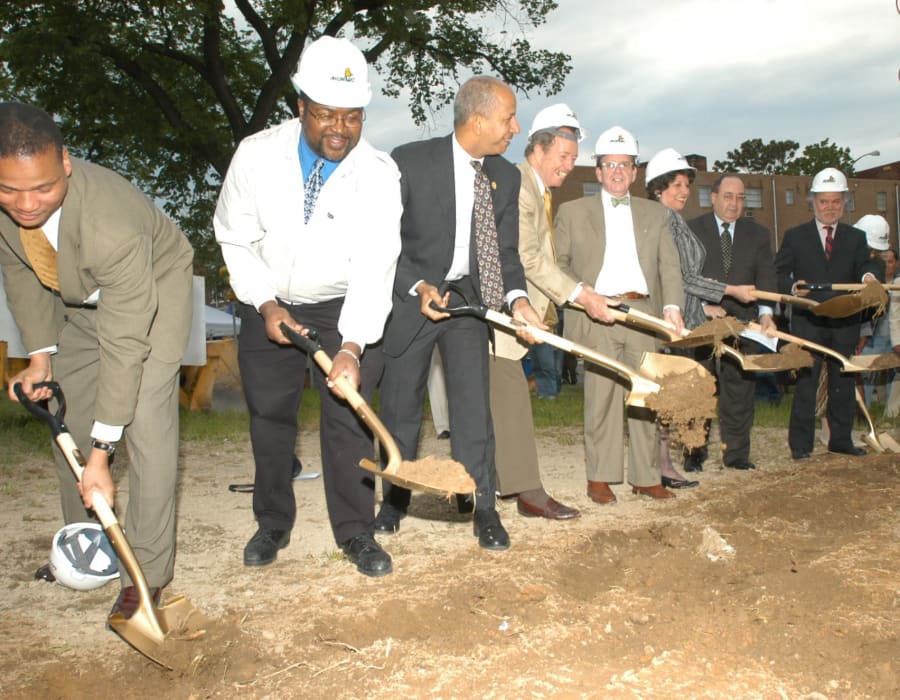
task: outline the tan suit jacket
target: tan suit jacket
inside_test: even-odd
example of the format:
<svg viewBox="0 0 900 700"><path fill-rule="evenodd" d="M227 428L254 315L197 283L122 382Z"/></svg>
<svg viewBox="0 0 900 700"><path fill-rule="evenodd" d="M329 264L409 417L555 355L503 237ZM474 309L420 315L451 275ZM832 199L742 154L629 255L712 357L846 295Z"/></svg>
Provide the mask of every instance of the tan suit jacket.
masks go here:
<svg viewBox="0 0 900 700"><path fill-rule="evenodd" d="M521 185L519 193L519 255L525 271L529 299L540 317L544 318L550 303L562 305L576 288L578 281L560 269L555 260L551 230L546 214L542 191L535 172L527 160L517 165L521 173ZM510 333L497 331L495 350L498 356L509 359L521 359L529 348Z"/></svg>
<svg viewBox="0 0 900 700"><path fill-rule="evenodd" d="M180 230L128 181L108 169L73 158L71 175L59 225L58 254L59 296L42 286L30 266L22 246L17 224L0 212L0 256L9 304L28 352L55 345L69 312L84 306L84 301L97 290L101 291L96 313L101 366L94 419L112 425L128 425L132 420L141 379L142 364L149 354L164 362L179 362L186 348L192 313L191 300L192 248Z"/></svg>
<svg viewBox="0 0 900 700"><path fill-rule="evenodd" d="M664 306L673 305L684 308L684 296L678 254L668 227L666 208L659 203L631 196L631 204L635 241L639 262L648 286L651 307L654 314L661 316ZM594 196L568 202L560 207L555 222L558 262L562 271L593 287L604 261L606 235L601 193ZM567 309L565 319L565 335L575 342L593 347L595 335L603 332L603 325L594 322L583 312Z"/></svg>

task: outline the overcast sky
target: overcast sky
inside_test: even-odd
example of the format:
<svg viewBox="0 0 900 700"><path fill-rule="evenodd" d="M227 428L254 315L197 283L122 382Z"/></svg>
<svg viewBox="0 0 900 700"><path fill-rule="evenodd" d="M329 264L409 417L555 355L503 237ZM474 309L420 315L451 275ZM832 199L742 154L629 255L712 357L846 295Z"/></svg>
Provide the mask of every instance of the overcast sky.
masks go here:
<svg viewBox="0 0 900 700"><path fill-rule="evenodd" d="M878 148L882 156L861 159L858 170L900 159L900 18L893 0L646 0L611 2L607 0L558 0L559 6L545 25L527 35L533 47L562 51L571 55L573 68L561 93L552 97L519 95L519 120L525 133L538 110L554 102L567 102L591 135L582 145L580 163L585 163L600 132L616 123L633 132L639 141L643 161L664 147L706 155L710 165L745 140L755 138L798 141L801 147L827 138L850 150L853 158ZM376 93L365 126L366 137L383 150L407 141L448 133L453 125L450 109L443 110L427 130L413 124L404 99L390 100ZM525 134L517 137L505 155L512 161L522 160Z"/></svg>

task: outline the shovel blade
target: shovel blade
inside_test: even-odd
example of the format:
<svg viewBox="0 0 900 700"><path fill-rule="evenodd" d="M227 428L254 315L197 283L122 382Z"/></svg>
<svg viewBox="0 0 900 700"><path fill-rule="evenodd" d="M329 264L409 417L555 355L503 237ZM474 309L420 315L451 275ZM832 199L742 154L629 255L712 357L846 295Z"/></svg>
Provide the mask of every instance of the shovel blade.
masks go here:
<svg viewBox="0 0 900 700"><path fill-rule="evenodd" d="M400 463L390 464L383 470L371 460L364 459L359 461L359 466L389 482L410 490L443 495L475 493L476 485L461 463L451 459L442 459L428 457L417 461L404 461Z"/></svg>
<svg viewBox="0 0 900 700"><path fill-rule="evenodd" d="M641 360L640 371L643 375L657 382L668 375L696 372L701 376L709 376L709 371L693 359L669 354L645 352Z"/></svg>
<svg viewBox="0 0 900 700"><path fill-rule="evenodd" d="M193 630L195 638L204 634L196 624L191 623L206 620L184 596L176 595L157 609L150 600L141 600L138 608L130 618L126 618L120 613L113 614L107 619L111 629L136 650L159 665L170 670L184 670L175 668L172 655L166 653L166 641L170 634L187 634Z"/></svg>
<svg viewBox="0 0 900 700"><path fill-rule="evenodd" d="M851 363L857 367L861 368L865 371L875 371L900 367L900 354L896 353L885 353L883 354L857 355L848 358Z"/></svg>
<svg viewBox="0 0 900 700"><path fill-rule="evenodd" d="M820 303L809 310L816 315L831 318L846 318L878 304L866 301L861 296L854 294L849 294L836 297Z"/></svg>

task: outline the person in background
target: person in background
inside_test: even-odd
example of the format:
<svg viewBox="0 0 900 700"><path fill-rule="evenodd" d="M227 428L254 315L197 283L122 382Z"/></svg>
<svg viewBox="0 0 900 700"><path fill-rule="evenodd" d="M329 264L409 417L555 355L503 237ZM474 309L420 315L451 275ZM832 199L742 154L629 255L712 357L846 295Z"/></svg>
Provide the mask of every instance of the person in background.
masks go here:
<svg viewBox="0 0 900 700"><path fill-rule="evenodd" d="M681 216L690 194L690 187L697 170L690 166L682 155L673 149L668 148L659 152L650 159L645 170L646 192L651 199L658 201L669 209L669 227L678 252L685 295L684 322L687 329L694 329L708 320L703 307L707 304L720 306L726 294L747 305L756 302L751 292L755 288L753 284L731 284L702 274L708 251ZM699 482L686 479L675 470L670 457L667 431L661 431L660 448L660 460L663 485L669 488L682 488L698 486Z"/></svg>
<svg viewBox="0 0 900 700"><path fill-rule="evenodd" d="M758 321L764 331L775 330L772 307L757 303L751 292L755 288L770 292L776 291L777 283L772 257L771 235L767 229L744 216L745 188L743 181L736 175L723 174L713 182L711 196L713 211L688 222L706 251L701 273L706 277L730 284L736 293L726 295L719 305L706 305L705 312L709 317L732 316L741 321ZM719 423L724 467L739 470L754 470L757 466L750 460L751 434L755 413L755 375L744 371L733 358L723 357L709 364L717 376ZM745 354L758 353L758 344L749 339L739 338L736 347ZM690 455L685 468L696 466L702 469L702 462L691 464Z"/></svg>
<svg viewBox="0 0 900 700"><path fill-rule="evenodd" d="M815 216L812 220L786 231L775 261L779 291L820 301L828 298L828 292L812 292L797 287L802 283L855 283L876 281L877 266L870 256L864 232L841 222L848 195L847 180L843 173L834 168L824 168L813 177L809 195ZM855 378L840 371L840 364L829 358L827 377L827 419L829 430L828 451L851 456L864 456L865 450L853 444L851 434L855 412ZM800 369L795 387L789 427L789 446L793 460L809 459L812 451L815 437L816 392L824 358L814 354L813 367ZM860 315L837 319L818 316L799 307L793 307L791 317L791 333L828 347L845 356L853 355L860 336Z"/></svg>
<svg viewBox="0 0 900 700"><path fill-rule="evenodd" d="M888 222L883 216L870 214L863 216L853 225L864 232L871 256L878 259L883 269L879 280L889 284L894 278L896 270L896 257L890 249L889 242L890 231ZM865 355L888 353L892 352L890 328L890 313L891 303L889 299L888 308L878 316L865 315L860 331L860 339L857 349L858 353ZM892 369L865 373L863 380L864 398L867 406L871 406L876 387L880 387L886 394L882 397L885 406L889 397L891 381L894 373Z"/></svg>
<svg viewBox="0 0 900 700"><path fill-rule="evenodd" d="M297 512L291 477L307 354L292 346L281 330L282 323L301 334L314 327L325 352L334 359L327 379L317 370L314 375L321 400L320 437L326 503L334 539L362 575L382 576L392 572L392 560L373 537L374 485L357 463L374 455L373 439L334 383L342 375L370 402L384 367L380 342L390 306L391 285L399 251L400 194L398 169L388 155L373 148L362 136L365 108L371 98L367 61L360 50L347 40L324 36L306 47L292 81L298 93L298 117L243 139L228 170L216 208L214 226L235 294L243 305L238 360L248 407L255 468L253 508L258 527L243 551L243 565L251 567L270 565L289 543Z"/></svg>
<svg viewBox="0 0 900 700"><path fill-rule="evenodd" d="M30 357L28 367L9 379L9 396L14 402L16 383L32 402L51 398L51 389L34 385L55 379L69 404L65 422L86 460L80 485L59 450L54 451L63 515L67 524L92 520L91 505L95 490L113 507L116 488L109 470L117 445L124 433L129 459L129 497L123 525L156 603L174 574L176 527L176 488L179 441L179 365L187 346L192 317L192 248L183 233L136 187L112 171L70 156L57 125L46 112L30 105L8 102L0 104L0 259L9 306ZM141 600L125 569L120 571L121 590L110 612L131 618ZM55 580L47 564L38 569L35 578Z"/></svg>

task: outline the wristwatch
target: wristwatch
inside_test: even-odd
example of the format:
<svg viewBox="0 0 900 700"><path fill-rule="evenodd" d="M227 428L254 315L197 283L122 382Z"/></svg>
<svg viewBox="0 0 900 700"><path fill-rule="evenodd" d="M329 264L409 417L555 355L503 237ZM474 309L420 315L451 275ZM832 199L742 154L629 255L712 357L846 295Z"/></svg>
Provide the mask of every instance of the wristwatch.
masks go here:
<svg viewBox="0 0 900 700"><path fill-rule="evenodd" d="M99 441L93 438L91 440L91 447L100 450L107 452L108 458L112 458L116 450L116 446L115 443L110 443Z"/></svg>

